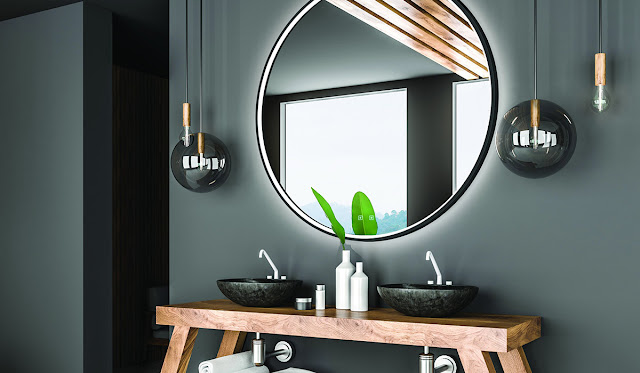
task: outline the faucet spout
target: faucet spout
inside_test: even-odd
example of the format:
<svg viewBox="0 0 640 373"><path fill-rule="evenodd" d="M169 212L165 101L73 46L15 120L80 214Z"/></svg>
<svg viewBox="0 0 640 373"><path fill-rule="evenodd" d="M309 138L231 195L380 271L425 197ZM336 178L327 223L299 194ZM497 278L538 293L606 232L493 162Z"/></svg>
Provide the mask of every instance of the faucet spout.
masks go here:
<svg viewBox="0 0 640 373"><path fill-rule="evenodd" d="M274 272L273 278L276 280L280 279L279 278L279 272L277 268L269 256L267 252L263 249L261 249L259 253L259 258L263 258L263 254L272 268Z"/></svg>
<svg viewBox="0 0 640 373"><path fill-rule="evenodd" d="M434 256L432 252L428 251L426 254L426 260L432 262L433 266L437 276L437 285L442 285L443 283L442 275Z"/></svg>

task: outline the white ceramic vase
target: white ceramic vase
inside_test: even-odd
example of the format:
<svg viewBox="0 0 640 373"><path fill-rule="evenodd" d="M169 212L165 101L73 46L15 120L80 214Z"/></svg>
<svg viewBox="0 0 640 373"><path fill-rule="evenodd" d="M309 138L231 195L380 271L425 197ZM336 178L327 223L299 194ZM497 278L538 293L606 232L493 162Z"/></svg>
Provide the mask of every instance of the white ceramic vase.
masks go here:
<svg viewBox="0 0 640 373"><path fill-rule="evenodd" d="M362 312L368 311L368 276L364 273L363 268L363 262L356 262L356 271L352 276L350 280L351 288L351 311Z"/></svg>
<svg viewBox="0 0 640 373"><path fill-rule="evenodd" d="M342 250L342 261L336 269L336 309L350 309L350 302L351 298L350 294L351 278L355 271L355 267L350 260L350 250ZM345 247L349 247L346 244Z"/></svg>

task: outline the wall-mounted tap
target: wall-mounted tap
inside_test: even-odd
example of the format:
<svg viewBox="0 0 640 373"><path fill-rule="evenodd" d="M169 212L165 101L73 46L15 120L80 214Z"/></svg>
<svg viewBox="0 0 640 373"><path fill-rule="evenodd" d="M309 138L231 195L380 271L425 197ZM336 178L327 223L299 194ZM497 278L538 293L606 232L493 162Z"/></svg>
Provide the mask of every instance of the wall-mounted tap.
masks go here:
<svg viewBox="0 0 640 373"><path fill-rule="evenodd" d="M276 357L279 362L289 362L293 357L295 353L293 346L289 342L283 341L278 342L275 346L275 350L270 353L266 353L266 343L264 339L262 339L260 333L256 333L256 338L252 342L252 346L253 362L256 367L264 366L265 360L272 357Z"/></svg>
<svg viewBox="0 0 640 373"><path fill-rule="evenodd" d="M424 353L419 354L419 373L457 373L457 366L454 359L447 355L443 355L434 360L434 355L429 352L429 347L425 346L424 349Z"/></svg>
<svg viewBox="0 0 640 373"><path fill-rule="evenodd" d="M432 262L434 269L437 275L437 280L436 284L438 285L442 285L443 283L442 275L432 252L428 251L426 254L426 260Z"/></svg>
<svg viewBox="0 0 640 373"><path fill-rule="evenodd" d="M273 279L277 280L280 279L279 272L277 268L267 253L264 249L261 249L259 253L259 258L263 258L263 254L264 255L272 268L274 272Z"/></svg>

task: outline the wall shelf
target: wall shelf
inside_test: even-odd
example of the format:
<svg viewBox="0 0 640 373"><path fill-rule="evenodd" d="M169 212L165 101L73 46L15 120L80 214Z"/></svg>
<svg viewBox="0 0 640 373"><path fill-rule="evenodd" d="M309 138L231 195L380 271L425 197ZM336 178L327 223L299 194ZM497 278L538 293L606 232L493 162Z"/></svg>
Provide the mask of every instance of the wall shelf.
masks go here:
<svg viewBox="0 0 640 373"><path fill-rule="evenodd" d="M253 308L240 306L228 300L211 300L184 304L156 307L157 324L175 326L161 373L185 373L199 329L217 329L225 332L217 357L225 356L241 351L247 332L254 332L282 335L368 342L457 349L466 373L496 373L489 352L497 352L505 373L531 373L522 346L541 337L541 318L532 316L461 314L448 318L419 318L405 316L394 310L385 308L373 309L367 312L354 312L334 309L299 311L289 307L273 308Z"/></svg>

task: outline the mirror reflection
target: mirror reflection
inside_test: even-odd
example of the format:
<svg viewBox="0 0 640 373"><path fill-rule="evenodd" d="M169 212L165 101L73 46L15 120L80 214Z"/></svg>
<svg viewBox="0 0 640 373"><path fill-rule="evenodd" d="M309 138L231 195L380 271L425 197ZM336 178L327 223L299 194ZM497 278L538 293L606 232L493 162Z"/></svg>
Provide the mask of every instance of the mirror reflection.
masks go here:
<svg viewBox="0 0 640 373"><path fill-rule="evenodd" d="M479 39L463 12L449 1L415 1L412 8L400 7L393 12L379 8L368 1L332 0L316 2L291 29L265 73L266 84L259 109L259 133L261 150L272 180L290 206L311 223L330 232L331 224L312 192L311 187L325 198L348 235L355 238L351 219L357 219L352 204L355 192L363 192L371 201L377 222L375 237L389 236L421 223L445 204L463 185L476 166L488 133L491 110L491 89L486 59Z"/></svg>

